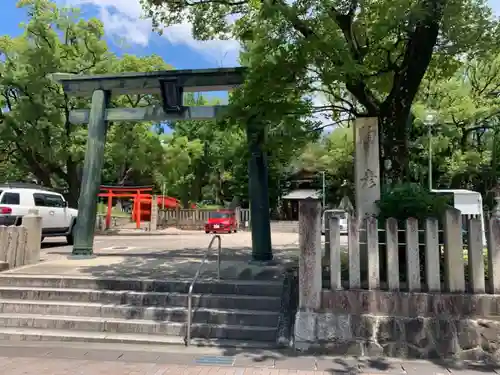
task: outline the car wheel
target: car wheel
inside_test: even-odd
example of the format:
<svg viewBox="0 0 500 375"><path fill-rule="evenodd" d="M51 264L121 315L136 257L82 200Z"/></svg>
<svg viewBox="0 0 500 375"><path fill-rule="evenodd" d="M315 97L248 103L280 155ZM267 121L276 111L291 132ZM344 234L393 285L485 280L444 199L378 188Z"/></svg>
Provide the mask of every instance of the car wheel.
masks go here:
<svg viewBox="0 0 500 375"><path fill-rule="evenodd" d="M211 233L209 231L205 231L206 235L207 234Z"/></svg>
<svg viewBox="0 0 500 375"><path fill-rule="evenodd" d="M73 245L74 243L74 224L69 235L66 236L67 241L68 245Z"/></svg>

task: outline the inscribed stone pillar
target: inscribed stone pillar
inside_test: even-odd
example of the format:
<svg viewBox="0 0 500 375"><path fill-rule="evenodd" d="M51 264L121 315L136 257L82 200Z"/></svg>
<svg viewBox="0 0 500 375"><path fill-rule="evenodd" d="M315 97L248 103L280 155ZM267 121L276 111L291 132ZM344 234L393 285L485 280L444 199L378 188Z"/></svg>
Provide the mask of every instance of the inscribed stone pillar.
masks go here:
<svg viewBox="0 0 500 375"><path fill-rule="evenodd" d="M360 117L355 120L354 127L355 155L355 201L356 217L358 221L358 229L364 229L365 217L372 217L378 214L376 203L380 198L380 176L379 153L378 118L366 117ZM359 238L360 265L361 269L367 269L368 265L367 242L367 238L366 231L360 231Z"/></svg>
<svg viewBox="0 0 500 375"><path fill-rule="evenodd" d="M97 90L93 92L88 128L87 146L85 156L78 208L78 215L75 229L74 238L73 255L92 255L93 251L93 244L97 211L97 199L101 178L101 172L104 159L104 151L107 125L105 119L106 109L109 99L109 93L102 90Z"/></svg>
<svg viewBox="0 0 500 375"><path fill-rule="evenodd" d="M356 217L361 221L364 217L378 214L375 202L380 199L380 180L379 147L378 124L377 118L367 117L361 117L356 119L354 126L355 154L355 195Z"/></svg>

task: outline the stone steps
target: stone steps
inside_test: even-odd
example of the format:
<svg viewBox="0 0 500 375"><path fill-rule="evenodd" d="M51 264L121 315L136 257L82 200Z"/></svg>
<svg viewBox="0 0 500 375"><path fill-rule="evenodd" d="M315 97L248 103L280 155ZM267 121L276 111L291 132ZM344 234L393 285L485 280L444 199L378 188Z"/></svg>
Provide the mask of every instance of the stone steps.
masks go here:
<svg viewBox="0 0 500 375"><path fill-rule="evenodd" d="M188 296L184 293L167 293L99 290L48 288L14 287L0 287L0 299L6 299L54 301L92 302L106 304L116 304L138 306L142 307L147 306L186 307ZM239 295L192 294L192 300L193 308L208 308L254 310L278 311L280 307L281 301L279 297L263 297Z"/></svg>
<svg viewBox="0 0 500 375"><path fill-rule="evenodd" d="M118 291L170 293L187 293L192 280L191 279L181 280L159 280L137 279L111 278L67 276L50 275L44 276L36 275L14 274L0 274L0 287L47 288L55 288L74 289ZM223 280L209 279L199 279L195 284L193 292L196 294L229 294L264 297L280 297L282 289L282 280L278 279L274 281Z"/></svg>
<svg viewBox="0 0 500 375"><path fill-rule="evenodd" d="M38 340L175 344L184 343L186 332L188 290L191 280L176 280L110 279L89 277L24 275L20 274L1 274L0 279L0 338L12 340ZM276 345L283 289L283 281L274 280L269 282L255 281L200 280L195 286L192 298L192 318L191 336L196 345L220 345L237 346L251 342L258 346Z"/></svg>
<svg viewBox="0 0 500 375"><path fill-rule="evenodd" d="M0 314L0 327L15 328L28 328L58 330L72 330L90 332L110 332L124 334L134 334L180 336L184 337L186 333L186 324L182 323L139 319L126 319L91 317L26 314ZM274 341L276 337L276 327L244 326L239 325L235 326L219 324L193 323L191 332L193 337L208 339L251 340L258 336L260 341Z"/></svg>
<svg viewBox="0 0 500 375"><path fill-rule="evenodd" d="M34 314L64 316L73 316L119 319L142 319L160 322L174 322L185 323L187 318L187 310L183 307L174 307L166 308L153 306L115 305L111 304L53 301L15 300L0 300L0 313L7 314ZM212 309L198 308L193 310L192 322L198 323L272 327L276 327L279 316L278 312L271 311L219 309Z"/></svg>
<svg viewBox="0 0 500 375"><path fill-rule="evenodd" d="M155 335L123 334L108 332L90 332L71 330L58 330L23 328L18 328L0 327L0 340L19 341L32 341L63 342L83 342L94 343L117 344L161 345L185 345L185 341L184 337L177 336ZM255 348L260 349L272 348L276 345L272 342L250 341L237 341L231 340L192 338L191 345L205 347Z"/></svg>

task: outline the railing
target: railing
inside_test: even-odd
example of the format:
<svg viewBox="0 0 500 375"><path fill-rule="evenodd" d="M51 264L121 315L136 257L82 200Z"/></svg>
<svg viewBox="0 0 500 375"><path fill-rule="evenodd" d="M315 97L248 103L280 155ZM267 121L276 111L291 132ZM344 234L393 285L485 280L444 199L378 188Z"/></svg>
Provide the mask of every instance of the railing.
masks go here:
<svg viewBox="0 0 500 375"><path fill-rule="evenodd" d="M190 346L191 336L192 314L192 295L195 284L201 272L202 268L206 261L209 253L215 240L218 239L217 260L217 277L219 281L220 279L221 251L221 237L218 235L214 235L211 240L207 248L207 250L197 271L189 287L188 292L187 331L186 329L186 346Z"/></svg>

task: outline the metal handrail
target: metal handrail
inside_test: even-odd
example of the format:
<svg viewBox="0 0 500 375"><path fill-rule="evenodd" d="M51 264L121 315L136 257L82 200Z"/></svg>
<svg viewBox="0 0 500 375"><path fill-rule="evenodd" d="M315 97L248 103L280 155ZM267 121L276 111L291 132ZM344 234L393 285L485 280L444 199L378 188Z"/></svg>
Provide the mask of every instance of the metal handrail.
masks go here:
<svg viewBox="0 0 500 375"><path fill-rule="evenodd" d="M210 251L215 240L218 239L217 264L217 277L219 281L220 279L221 251L221 239L220 235L214 235L211 240L207 248L206 252L198 269L189 287L188 292L188 305L187 320L186 343L185 341L186 346L190 346L191 336L192 314L192 295L195 284L201 272L201 270L207 259Z"/></svg>

